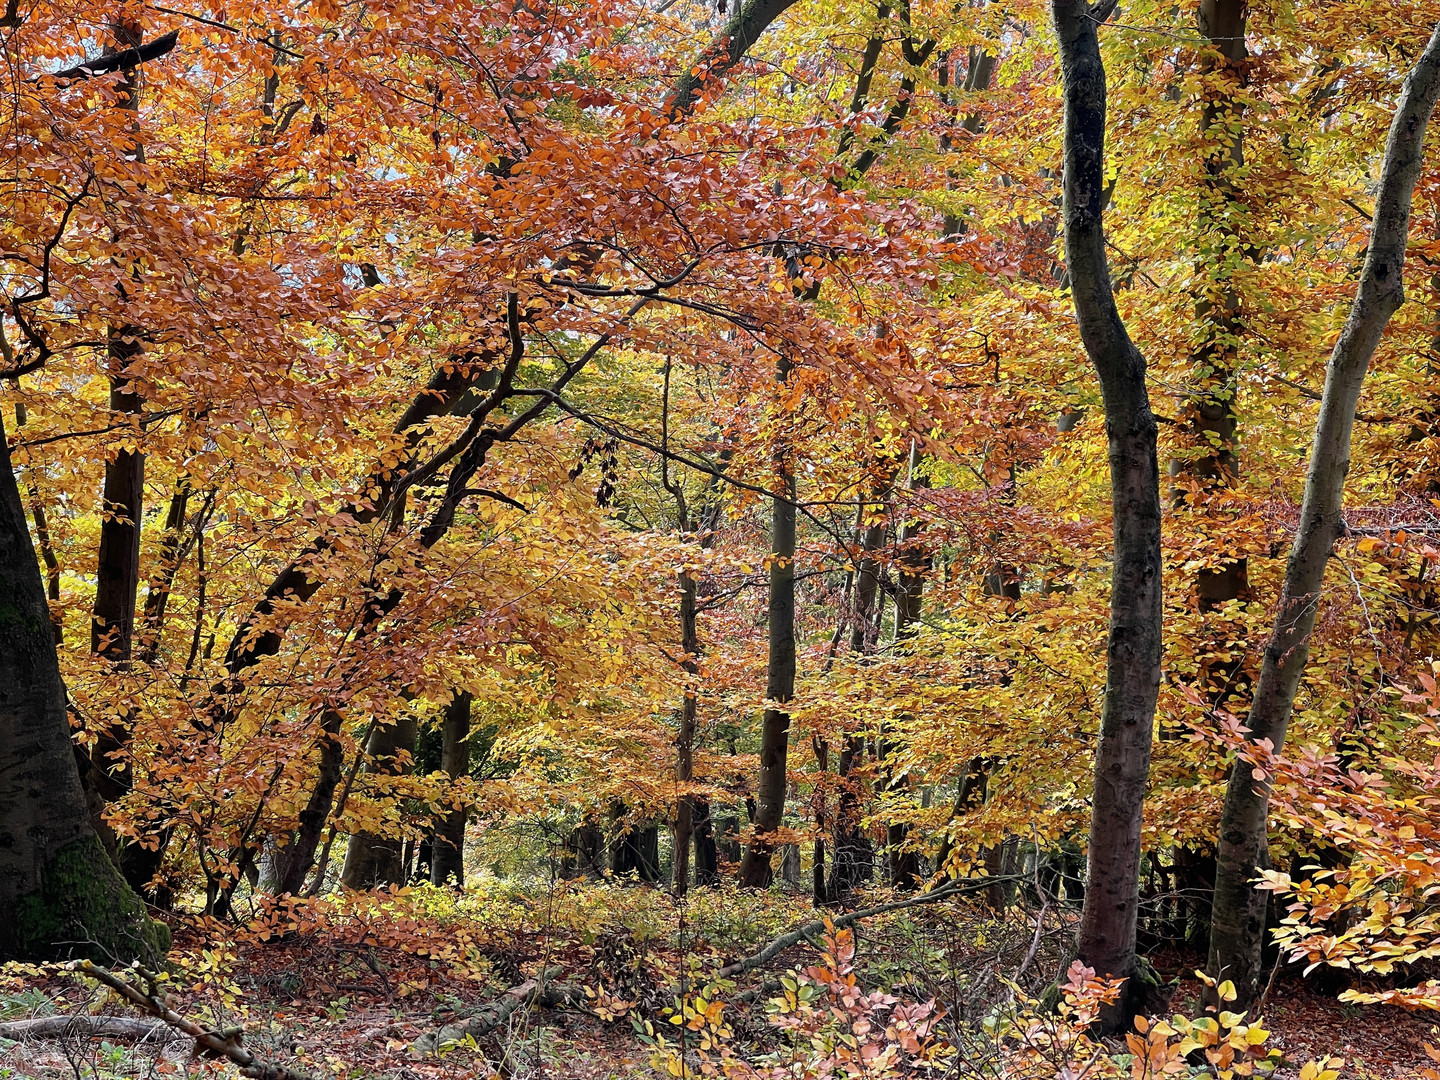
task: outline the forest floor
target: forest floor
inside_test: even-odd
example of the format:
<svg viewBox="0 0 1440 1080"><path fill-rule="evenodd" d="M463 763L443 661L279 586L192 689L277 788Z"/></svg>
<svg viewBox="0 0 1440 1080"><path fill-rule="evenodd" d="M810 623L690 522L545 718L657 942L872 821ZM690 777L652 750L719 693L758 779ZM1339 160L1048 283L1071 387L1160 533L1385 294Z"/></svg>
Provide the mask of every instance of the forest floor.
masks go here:
<svg viewBox="0 0 1440 1080"><path fill-rule="evenodd" d="M669 1031L677 995L713 981L719 969L816 916L804 898L776 892L759 895L726 888L698 892L681 908L658 889L550 883L538 893L492 883L462 896L425 888L257 910L243 927L193 919L177 923L168 984L176 1009L208 1028L245 1027L245 1046L259 1057L319 1077L365 1080L467 1080L501 1075L510 1080L614 1080L667 1075L643 1029ZM954 899L867 919L856 935L855 977L861 988L882 987L904 1001L941 1000L954 1031L980 1032L983 1017L1014 993L1007 984L1019 972L1023 993L1056 979L1069 927L1062 920L1040 926L1019 909L1003 919L967 899ZM1298 1077L1300 1063L1325 1056L1345 1058L1342 1078L1418 1078L1429 1064L1424 1043L1440 1043L1432 1020L1386 1007L1346 1005L1298 980L1280 980L1270 1001L1265 1024L1285 1058L1275 1077ZM148 1044L70 1036L0 1042L0 1080L102 1080L235 1073L234 1067L195 1060L189 1039ZM802 942L777 955L763 969L721 982L712 996L729 1001L724 1038L739 1058L758 1061L785 1043L764 1003L786 970L817 963L817 949ZM138 1015L74 970L0 968L0 1021L45 1015ZM540 969L584 994L569 1007L517 1009L502 1025L435 1056L414 1053L415 1039L483 1011ZM983 1039L969 1043L964 1071L940 1070L925 1075L990 1076ZM1170 1011L1199 1016L1199 982L1182 979ZM755 1004L737 1001L750 988Z"/></svg>

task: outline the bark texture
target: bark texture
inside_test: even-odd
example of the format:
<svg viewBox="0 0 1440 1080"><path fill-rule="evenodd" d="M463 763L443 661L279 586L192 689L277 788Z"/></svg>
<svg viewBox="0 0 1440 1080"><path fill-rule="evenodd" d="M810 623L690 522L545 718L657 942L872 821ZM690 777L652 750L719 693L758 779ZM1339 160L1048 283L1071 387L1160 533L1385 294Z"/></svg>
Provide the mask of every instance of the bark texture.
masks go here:
<svg viewBox="0 0 1440 1080"><path fill-rule="evenodd" d="M432 845L431 864L431 883L438 885L452 883L459 888L464 886L464 836L467 817L466 807L453 808L437 821ZM469 775L471 746L470 741L472 696L467 692L458 693L447 706L443 717L441 768L453 781Z"/></svg>
<svg viewBox="0 0 1440 1080"><path fill-rule="evenodd" d="M1267 646L1246 726L1252 743L1267 739L1278 753L1283 747L1315 625L1324 575L1336 540L1343 535L1343 487L1349 464L1351 435L1364 377L1385 327L1404 299L1402 277L1413 191L1421 169L1426 129L1440 93L1440 29L1438 25L1419 60L1406 78L1388 136L1370 240L1355 300L1329 360L1298 525L1288 562L1272 634ZM1268 782L1255 779L1251 763L1238 758L1231 772L1221 818L1209 964L1212 975L1234 983L1238 997L1231 1009L1248 1009L1258 994L1268 894L1254 889L1251 882L1268 861Z"/></svg>
<svg viewBox="0 0 1440 1080"><path fill-rule="evenodd" d="M3 426L0 421L0 912L0 960L93 956L157 961L169 947L168 929L147 919L142 902L122 879L95 834L75 766L63 684L43 584L18 489Z"/></svg>
<svg viewBox="0 0 1440 1080"><path fill-rule="evenodd" d="M770 859L774 844L765 837L781 825L785 803L790 716L783 706L793 698L796 669L795 620L796 485L787 447L780 446L776 454L777 490L788 497L772 499L772 551L769 568L767 698L768 704L763 715L759 770L752 843L747 847L740 871L740 882L747 887L766 887L772 882ZM782 360L776 375L782 384L788 375L789 364Z"/></svg>
<svg viewBox="0 0 1440 1080"><path fill-rule="evenodd" d="M1112 1029L1129 1024L1143 989L1137 975L1136 939L1142 810L1149 765L1161 660L1161 514L1155 420L1148 401L1145 359L1131 340L1116 307L1106 258L1102 214L1106 198L1104 164L1107 84L1097 36L1099 14L1082 0L1052 0L1062 68L1065 114L1063 208L1066 256L1080 336L1102 386L1111 477L1114 546L1107 653L1107 677L1095 763L1088 854L1088 884L1077 940L1078 957L1102 975L1127 978L1125 998L1102 1018L1102 1026Z"/></svg>

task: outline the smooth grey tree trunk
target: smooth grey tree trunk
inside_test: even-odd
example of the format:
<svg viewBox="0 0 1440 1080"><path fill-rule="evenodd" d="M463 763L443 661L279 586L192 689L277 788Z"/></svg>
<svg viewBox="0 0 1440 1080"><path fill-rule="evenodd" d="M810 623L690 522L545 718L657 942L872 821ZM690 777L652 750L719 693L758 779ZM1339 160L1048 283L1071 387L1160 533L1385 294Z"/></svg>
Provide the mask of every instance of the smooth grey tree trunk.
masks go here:
<svg viewBox="0 0 1440 1080"><path fill-rule="evenodd" d="M1351 437L1358 401L1368 366L1387 323L1404 299L1402 276L1413 190L1422 166L1425 131L1440 94L1440 29L1438 25L1419 60L1406 78L1388 136L1369 244L1355 300L1329 360L1296 535L1290 552L1278 608L1246 725L1251 743L1268 740L1277 754L1283 748L1299 685L1308 657L1325 573L1336 540L1343 536L1343 485L1349 466ZM1267 895L1251 884L1268 860L1268 780L1256 780L1252 763L1238 758L1232 769L1222 811L1208 970L1216 979L1232 981L1238 994L1231 1010L1249 1009L1259 990Z"/></svg>
<svg viewBox="0 0 1440 1080"><path fill-rule="evenodd" d="M1145 997L1145 981L1137 976L1136 936L1142 815L1161 669L1161 517L1156 422L1149 405L1145 359L1131 340L1115 304L1106 258L1102 216L1105 200L1106 79L1096 29L1114 8L1113 2L1093 7L1083 0L1052 0L1062 71L1065 115L1063 202L1066 258L1081 339L1099 378L1104 405L1111 480L1114 543L1105 689L1095 761L1088 853L1088 885L1077 938L1078 957L1102 975L1127 979L1122 1000L1102 1017L1102 1026L1112 1030L1128 1025Z"/></svg>

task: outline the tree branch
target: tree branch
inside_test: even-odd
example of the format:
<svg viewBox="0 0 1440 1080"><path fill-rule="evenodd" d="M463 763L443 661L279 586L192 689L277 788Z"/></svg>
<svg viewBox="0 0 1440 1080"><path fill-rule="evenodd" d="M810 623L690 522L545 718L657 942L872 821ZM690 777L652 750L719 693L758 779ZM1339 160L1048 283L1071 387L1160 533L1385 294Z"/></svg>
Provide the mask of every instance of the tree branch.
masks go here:
<svg viewBox="0 0 1440 1080"><path fill-rule="evenodd" d="M158 976L137 965L133 970L147 981L147 989L143 991L110 971L87 960L79 962L78 969L99 981L133 1004L159 1019L172 1028L194 1039L197 1052L225 1059L237 1065L241 1074L254 1080L313 1080L309 1075L261 1060L241 1045L241 1029L230 1029L223 1032L206 1029L171 1009L167 1000L160 992Z"/></svg>
<svg viewBox="0 0 1440 1080"><path fill-rule="evenodd" d="M172 31L145 44L109 55L85 61L78 65L40 77L66 81L88 79L119 70L132 68L165 55L175 48L178 40L178 31Z"/></svg>
<svg viewBox="0 0 1440 1080"><path fill-rule="evenodd" d="M997 884L1026 880L1023 875L989 876L973 879L958 879L928 892L902 900L863 909L834 918L830 923L834 928L840 929L872 916L986 890ZM776 938L755 954L725 966L716 975L720 978L729 978L763 966L782 952L804 940L815 937L827 928L824 920L815 920Z"/></svg>

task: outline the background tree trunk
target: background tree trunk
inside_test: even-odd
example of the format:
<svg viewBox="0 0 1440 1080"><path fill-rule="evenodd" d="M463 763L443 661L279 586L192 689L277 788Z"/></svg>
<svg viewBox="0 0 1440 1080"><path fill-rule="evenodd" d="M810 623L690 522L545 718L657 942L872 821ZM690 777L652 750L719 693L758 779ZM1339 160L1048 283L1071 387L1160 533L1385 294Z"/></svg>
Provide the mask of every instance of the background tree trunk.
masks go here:
<svg viewBox="0 0 1440 1080"><path fill-rule="evenodd" d="M765 837L780 826L785 804L790 716L782 707L793 697L796 669L795 620L796 485L788 448L782 444L775 453L776 489L786 497L772 500L771 560L769 569L767 699L772 704L764 710L752 844L746 849L739 873L742 886L764 888L773 880L770 859L773 844ZM780 360L776 380L783 384L789 374L789 361Z"/></svg>
<svg viewBox="0 0 1440 1080"><path fill-rule="evenodd" d="M140 544L143 521L145 455L136 448L124 447L107 460L102 491L102 512L91 635L91 651L122 669L129 666L133 653L134 623L140 572ZM103 818L103 803L116 801L131 790L134 774L125 756L133 717L116 715L91 749L87 785L95 795L90 808L98 832L116 852L121 868L131 887L144 893L158 867L164 845L149 850L117 842ZM142 352L139 327L121 323L107 327L107 359L110 383L109 410L135 420L137 435L144 402L129 367ZM113 39L103 53L110 56L140 46L143 33L138 25L118 20L108 27ZM133 67L123 70L115 107L135 116L139 109L138 71ZM126 156L133 161L144 162L144 146L136 140ZM123 284L119 290L122 301L126 294Z"/></svg>
<svg viewBox="0 0 1440 1080"><path fill-rule="evenodd" d="M693 683L699 671L697 658L699 649L696 608L696 582L689 573L681 573L679 582L680 586L681 667L688 684L683 688L677 739L676 781L680 784L689 784L693 778L693 759L697 714L696 688ZM675 818L672 826L673 848L672 887L677 894L685 894L689 885L689 868L692 838L694 834L696 800L688 794L677 799Z"/></svg>
<svg viewBox="0 0 1440 1080"><path fill-rule="evenodd" d="M458 887L464 887L464 839L467 816L466 808L461 807L449 811L437 821L431 849L430 880L434 885L443 885L451 882ZM442 731L441 769L454 781L469 775L471 745L468 740L471 724L472 696L466 691L455 695L445 709Z"/></svg>
<svg viewBox="0 0 1440 1080"><path fill-rule="evenodd" d="M1254 257L1247 226L1249 212L1241 193L1245 141L1243 92L1248 82L1246 41L1248 0L1199 0L1196 25L1212 46L1200 58L1202 106L1200 130L1208 149L1201 186L1196 243L1199 285L1194 306L1201 339L1190 360L1194 390L1179 403L1187 454L1171 459L1172 504L1180 511L1204 516L1209 535L1224 534L1235 513L1210 506L1211 498L1232 491L1239 479L1237 396L1239 342L1245 330L1241 296L1233 281L1237 265ZM1199 651L1208 658L1197 673L1198 689L1214 707L1243 692L1242 650L1224 656L1232 628L1214 614L1249 594L1248 561L1243 555L1197 571L1193 598L1204 621ZM1207 949L1215 859L1209 844L1198 848L1176 847L1171 864L1177 919L1173 932L1188 944ZM1172 729L1164 737L1178 738L1181 732Z"/></svg>
<svg viewBox="0 0 1440 1080"><path fill-rule="evenodd" d="M359 832L350 836L341 876L342 883L350 889L368 889L383 885L404 884L407 875L403 859L404 838ZM376 724L371 731L365 750L368 761L364 771L374 776L399 776L414 753L418 725L415 717L407 712L392 724Z"/></svg>
<svg viewBox="0 0 1440 1080"><path fill-rule="evenodd" d="M858 770L864 759L864 736L853 732L846 735L837 769L839 791L834 828L835 843L827 894L828 903L838 902L859 886L869 881L873 873L874 854L872 845L862 829L861 814L862 792ZM879 568L877 553L886 539L884 519L866 520L873 507L861 507L859 534L860 558L856 567L855 584L852 596L850 651L855 658L874 654L879 638Z"/></svg>
<svg viewBox="0 0 1440 1080"><path fill-rule="evenodd" d="M1251 743L1268 740L1277 754L1282 750L1308 654L1325 573L1335 541L1343 534L1343 491L1358 400L1371 357L1391 316L1404 301L1402 275L1413 190L1421 169L1426 128L1440 94L1440 29L1438 25L1418 62L1406 78L1387 141L1370 240L1355 301L1329 360L1297 530L1289 558L1272 635L1265 649L1261 671L1246 725ZM1268 894L1255 889L1251 883L1268 864L1268 780L1256 780L1252 763L1238 757L1232 768L1221 817L1209 963L1211 975L1234 983L1238 996L1231 1009L1247 1010L1258 994Z"/></svg>
<svg viewBox="0 0 1440 1080"><path fill-rule="evenodd" d="M899 650L919 631L925 578L930 566L930 554L918 541L924 522L916 516L901 523L897 531L898 585L896 592L895 641ZM887 870L890 883L897 888L908 889L918 887L921 870L919 853L905 848L908 837L908 825L898 822L887 824ZM921 473L921 456L918 443L912 440L907 467L906 489L912 493L928 487L928 478ZM886 785L892 790L900 790L906 783L891 776Z"/></svg>

